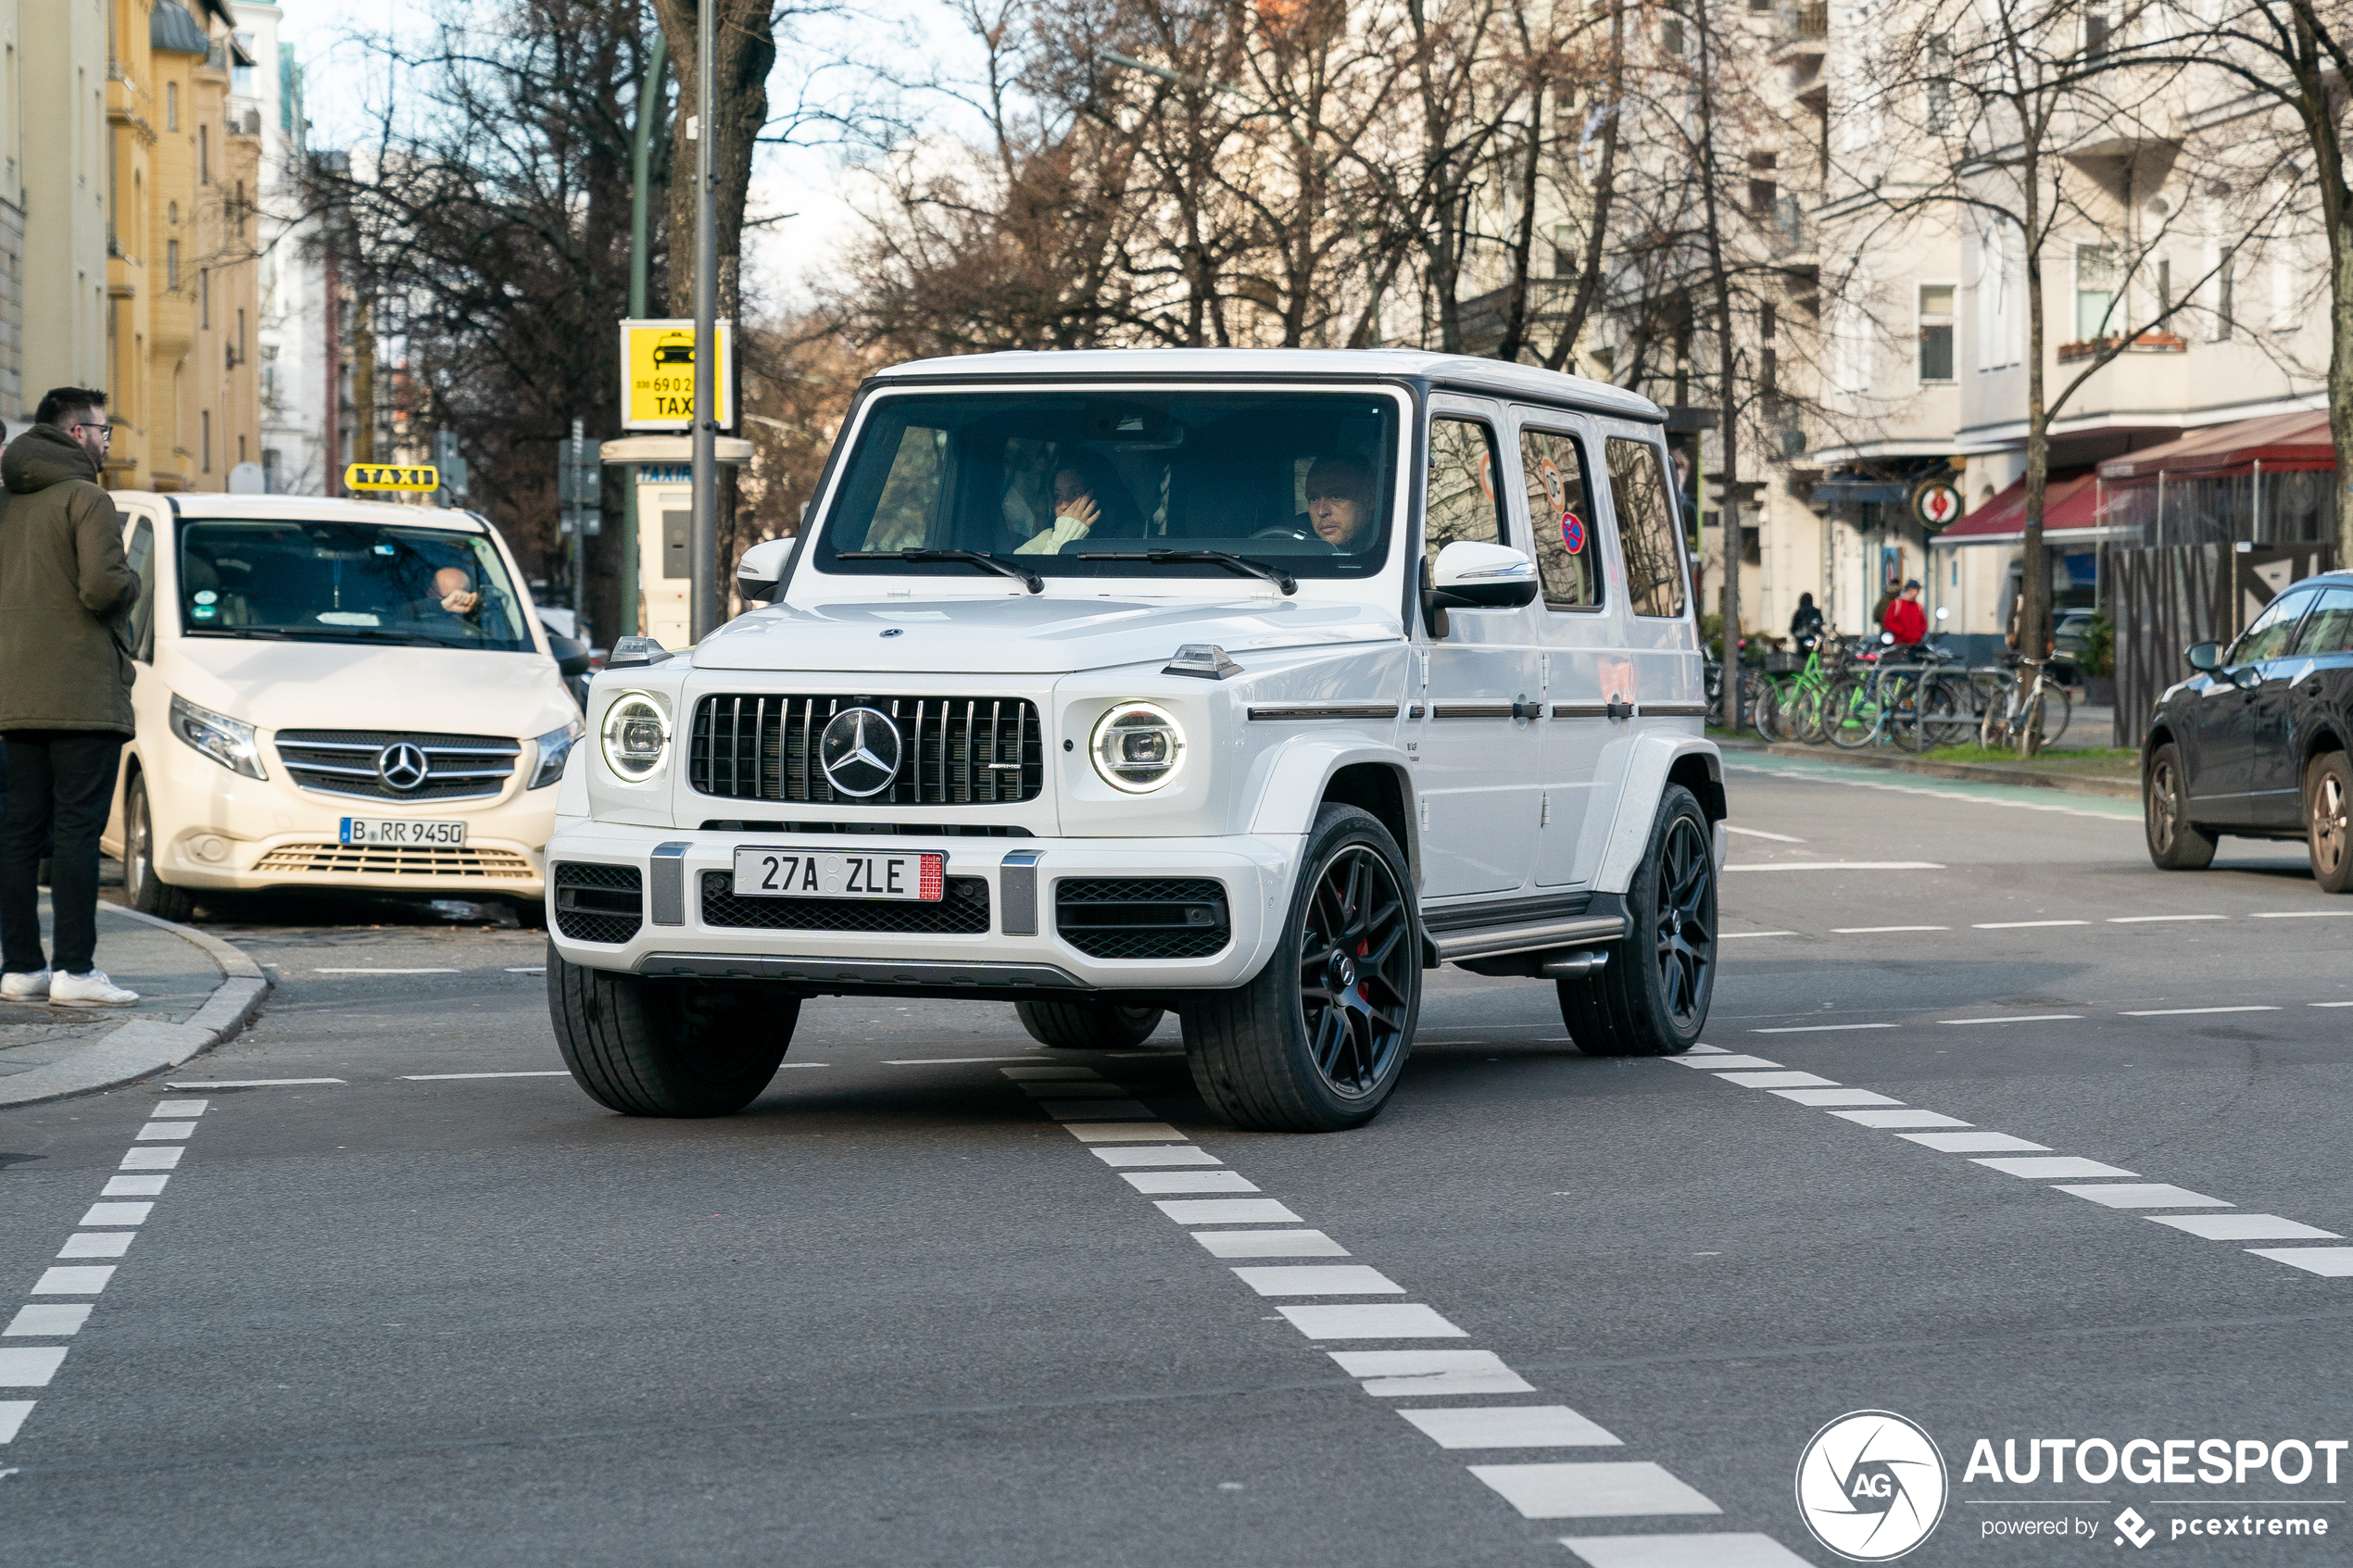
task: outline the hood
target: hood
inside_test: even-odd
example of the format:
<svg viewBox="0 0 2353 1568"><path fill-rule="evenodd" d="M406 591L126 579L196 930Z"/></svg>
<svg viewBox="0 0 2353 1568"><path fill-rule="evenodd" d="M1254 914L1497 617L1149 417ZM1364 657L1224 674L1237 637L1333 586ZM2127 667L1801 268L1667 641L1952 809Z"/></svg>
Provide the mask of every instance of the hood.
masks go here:
<svg viewBox="0 0 2353 1568"><path fill-rule="evenodd" d="M81 480L96 483L99 472L97 464L79 443L56 427L36 423L9 444L0 460L0 481L11 494L32 494L67 481Z"/></svg>
<svg viewBox="0 0 2353 1568"><path fill-rule="evenodd" d="M191 702L268 729L351 729L484 734L529 739L579 718L551 659L528 653L191 637L177 639L173 688Z"/></svg>
<svg viewBox="0 0 2353 1568"><path fill-rule="evenodd" d="M1399 618L1359 602L1312 602L1255 596L1219 601L1065 596L1052 594L999 598L849 601L808 608L786 605L754 611L720 629L693 650L698 670L815 671L890 673L1058 674L1169 659L1182 644L1214 643L1238 657L1248 651L1395 640L1403 634Z"/></svg>

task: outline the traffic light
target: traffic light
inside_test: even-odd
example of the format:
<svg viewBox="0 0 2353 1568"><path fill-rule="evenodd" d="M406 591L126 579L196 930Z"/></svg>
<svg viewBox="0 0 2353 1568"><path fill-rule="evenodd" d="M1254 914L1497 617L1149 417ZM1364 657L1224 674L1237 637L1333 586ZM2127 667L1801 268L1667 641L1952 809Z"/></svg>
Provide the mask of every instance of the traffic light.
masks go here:
<svg viewBox="0 0 2353 1568"><path fill-rule="evenodd" d="M442 508L449 508L466 500L468 495L468 471L465 460L459 454L456 432L445 429L436 432L434 442L434 464L442 480L435 503Z"/></svg>

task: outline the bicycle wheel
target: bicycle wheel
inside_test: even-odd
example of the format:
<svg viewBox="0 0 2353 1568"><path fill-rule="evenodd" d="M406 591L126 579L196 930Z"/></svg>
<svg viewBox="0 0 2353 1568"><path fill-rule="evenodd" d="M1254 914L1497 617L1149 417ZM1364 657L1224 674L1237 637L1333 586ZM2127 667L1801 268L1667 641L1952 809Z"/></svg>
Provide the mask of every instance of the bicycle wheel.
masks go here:
<svg viewBox="0 0 2353 1568"><path fill-rule="evenodd" d="M1785 737L1800 744L1818 746L1823 743L1822 723L1822 699L1825 689L1818 684L1802 684L1788 696L1780 711L1780 719Z"/></svg>
<svg viewBox="0 0 2353 1568"><path fill-rule="evenodd" d="M1823 698L1823 728L1831 744L1842 749L1859 750L1870 745L1880 734L1881 709L1869 677L1847 676L1834 684Z"/></svg>
<svg viewBox="0 0 2353 1568"><path fill-rule="evenodd" d="M2033 689L2027 694L2010 728L2014 747L2021 759L2029 759L2037 754L2043 743L2043 728L2047 693Z"/></svg>
<svg viewBox="0 0 2353 1568"><path fill-rule="evenodd" d="M1743 697L1747 722L1761 737L1769 742L1777 738L1779 700L1779 690L1762 671L1748 672L1743 683Z"/></svg>
<svg viewBox="0 0 2353 1568"><path fill-rule="evenodd" d="M1939 675L1927 682L1920 696L1915 721L1919 733L1917 751L1966 743L1973 725L1965 684L1946 675Z"/></svg>
<svg viewBox="0 0 2353 1568"><path fill-rule="evenodd" d="M2039 744L2044 749L2055 746L2067 731L2071 716L2071 697L2067 688L2061 686L2045 688L2043 716L2043 734Z"/></svg>

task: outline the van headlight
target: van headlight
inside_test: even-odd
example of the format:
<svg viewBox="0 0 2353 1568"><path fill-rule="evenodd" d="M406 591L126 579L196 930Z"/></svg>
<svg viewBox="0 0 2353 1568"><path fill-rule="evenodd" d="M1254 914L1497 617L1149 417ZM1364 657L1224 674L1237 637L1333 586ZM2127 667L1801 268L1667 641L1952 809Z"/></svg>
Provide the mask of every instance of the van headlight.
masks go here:
<svg viewBox="0 0 2353 1568"><path fill-rule="evenodd" d="M583 726L575 721L538 737L535 741L537 762L528 788L536 789L555 784L560 780L571 750L583 733Z"/></svg>
<svg viewBox="0 0 2353 1568"><path fill-rule="evenodd" d="M607 709L601 733L601 751L609 768L624 782L643 782L660 769L665 761L671 737L669 721L661 708L645 692L623 693Z"/></svg>
<svg viewBox="0 0 2353 1568"><path fill-rule="evenodd" d="M1138 701L1114 705L1095 725L1089 747L1097 773L1107 783L1123 793L1140 794L1153 792L1168 784L1181 769L1186 750L1184 733L1175 717L1157 705Z"/></svg>
<svg viewBox="0 0 2353 1568"><path fill-rule="evenodd" d="M260 759L255 725L195 706L174 693L170 705L169 724L171 732L185 743L236 773L259 781L268 777Z"/></svg>

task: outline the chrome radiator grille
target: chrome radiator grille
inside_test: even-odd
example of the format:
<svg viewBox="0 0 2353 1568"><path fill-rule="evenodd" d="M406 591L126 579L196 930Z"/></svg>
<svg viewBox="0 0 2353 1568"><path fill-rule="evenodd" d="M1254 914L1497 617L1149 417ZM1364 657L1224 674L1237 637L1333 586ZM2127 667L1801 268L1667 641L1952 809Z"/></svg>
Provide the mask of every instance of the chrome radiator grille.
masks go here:
<svg viewBox="0 0 2353 1568"><path fill-rule="evenodd" d="M1044 756L1038 710L1027 699L994 697L812 696L746 694L706 696L696 706L688 756L688 782L698 793L725 798L852 805L970 805L1028 802L1043 792ZM860 706L888 714L900 734L902 756L897 773L883 791L862 798L836 792L819 763L819 738L832 715Z"/></svg>
<svg viewBox="0 0 2353 1568"><path fill-rule="evenodd" d="M425 801L488 797L499 794L513 772L522 748L517 739L498 736L398 732L278 731L273 741L289 776L301 787L320 792L389 800ZM402 789L386 784L379 765L388 747L409 745L422 755L423 771L416 784Z"/></svg>

